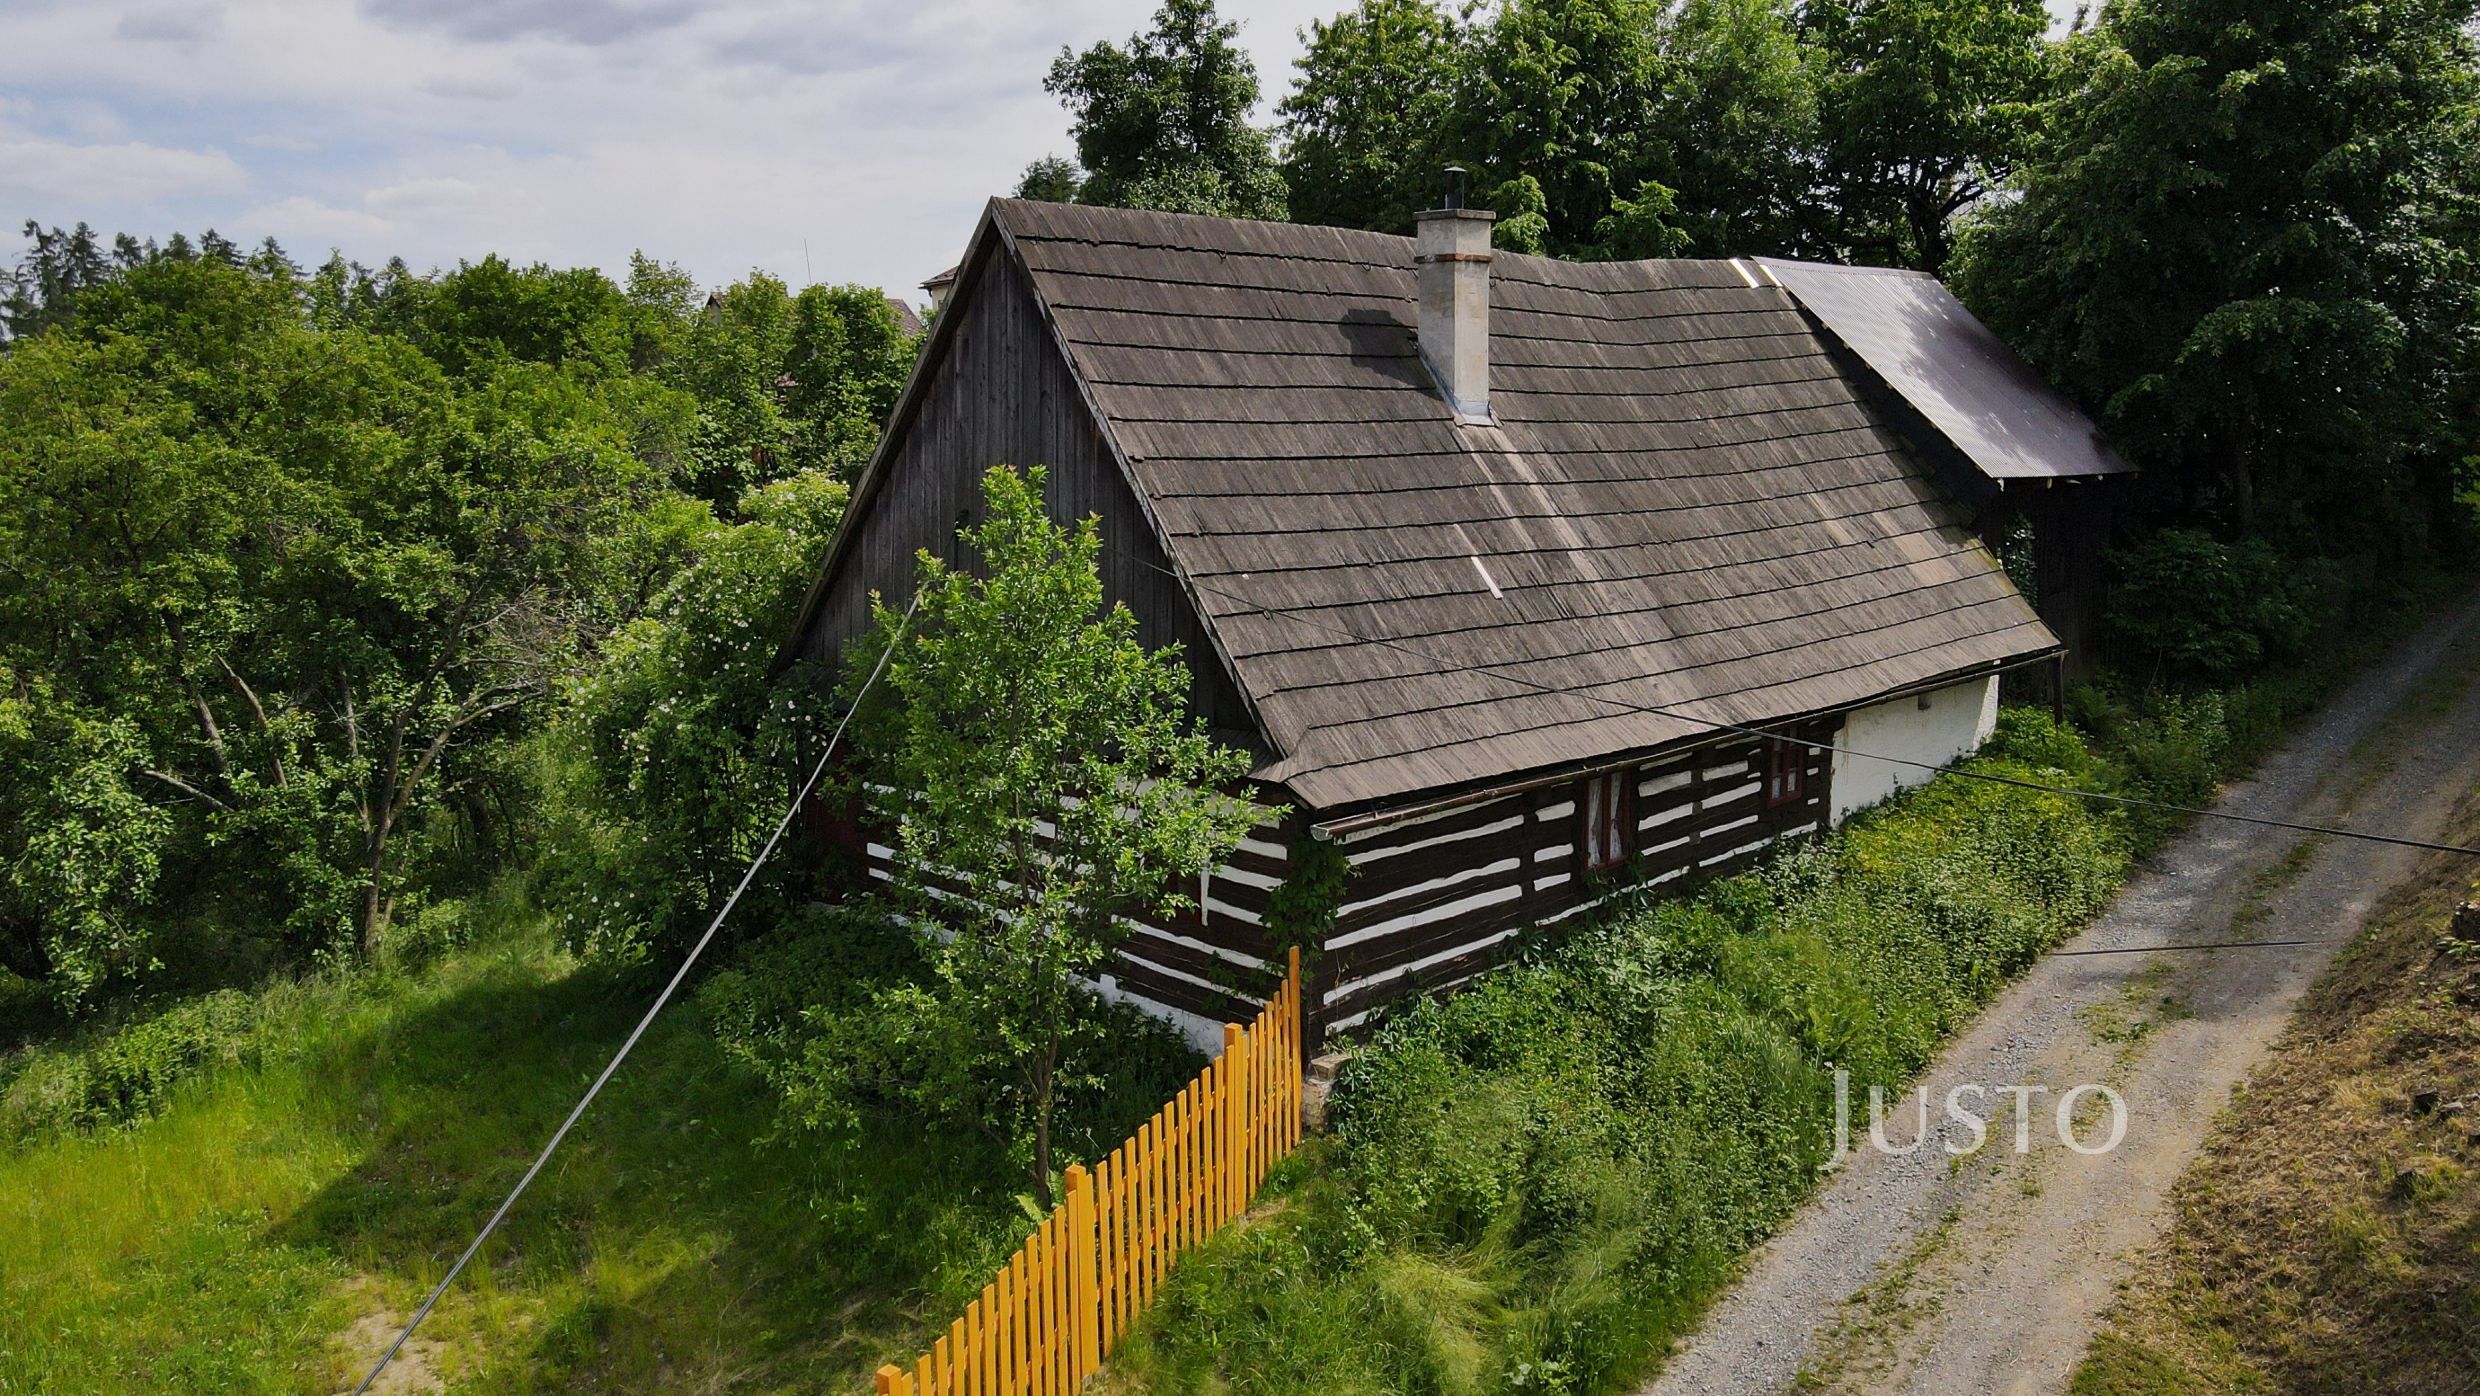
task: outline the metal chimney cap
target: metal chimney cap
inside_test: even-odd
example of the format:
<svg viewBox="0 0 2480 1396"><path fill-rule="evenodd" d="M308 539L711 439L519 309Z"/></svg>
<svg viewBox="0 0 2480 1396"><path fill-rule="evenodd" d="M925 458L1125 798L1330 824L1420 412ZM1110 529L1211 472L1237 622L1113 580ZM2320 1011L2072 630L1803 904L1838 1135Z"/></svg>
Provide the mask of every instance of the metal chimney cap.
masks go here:
<svg viewBox="0 0 2480 1396"><path fill-rule="evenodd" d="M1466 171L1462 166L1450 164L1444 167L1445 183L1441 208L1448 210L1462 210L1465 206L1465 187Z"/></svg>

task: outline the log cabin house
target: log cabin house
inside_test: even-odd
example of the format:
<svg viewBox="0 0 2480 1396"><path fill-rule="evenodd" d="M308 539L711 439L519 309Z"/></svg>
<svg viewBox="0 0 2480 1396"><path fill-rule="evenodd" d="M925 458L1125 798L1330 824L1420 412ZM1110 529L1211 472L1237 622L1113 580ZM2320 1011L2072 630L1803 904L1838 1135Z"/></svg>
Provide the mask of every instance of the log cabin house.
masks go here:
<svg viewBox="0 0 2480 1396"><path fill-rule="evenodd" d="M956 561L990 465L1047 465L1054 516L1101 518L1105 594L1133 611L1146 644L1181 646L1193 672L1192 707L1219 735L1254 752L1257 797L1290 813L1261 827L1198 891L1198 910L1136 929L1101 988L1170 1017L1206 1042L1274 982L1267 902L1315 840L1342 852L1349 873L1305 998L1316 1035L1350 1029L1390 1002L1478 975L1529 930L1568 923L1630 883L1677 884L1736 869L1925 777L1882 758L1942 762L1972 751L1993 728L2000 674L2057 660L2063 647L1973 531L1980 500L2021 480L2083 480L2123 471L2082 419L1926 277L1758 260L1573 263L1490 250L1492 214L1453 206L1422 215L1416 236L999 199L983 216L783 656L830 666L868 622L871 593L907 594L919 548ZM866 867L884 878L892 849L865 839Z"/></svg>

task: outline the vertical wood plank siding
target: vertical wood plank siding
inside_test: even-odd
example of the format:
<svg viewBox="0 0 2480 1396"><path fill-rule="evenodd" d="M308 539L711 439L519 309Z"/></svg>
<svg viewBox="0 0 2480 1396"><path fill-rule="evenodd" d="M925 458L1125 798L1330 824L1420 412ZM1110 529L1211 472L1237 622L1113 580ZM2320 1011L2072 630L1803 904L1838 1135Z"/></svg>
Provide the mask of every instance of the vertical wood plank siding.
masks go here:
<svg viewBox="0 0 2480 1396"><path fill-rule="evenodd" d="M1830 758L1813 749L1803 753L1803 790L1791 804L1768 805L1764 785L1766 743L1736 737L1727 742L1653 758L1634 769L1635 793L1628 863L1606 874L1586 874L1581 867L1576 782L1554 785L1431 816L1342 835L1352 873L1311 994L1312 1039L1359 1024L1374 1010L1405 996L1463 983L1504 958L1527 929L1556 927L1632 885L1663 885L1740 871L1782 839L1820 835L1828 825ZM1839 718L1792 728L1796 736L1829 745Z"/></svg>
<svg viewBox="0 0 2480 1396"><path fill-rule="evenodd" d="M1169 566L1101 435L1018 263L994 250L965 271L949 313L960 316L946 361L922 389L923 397L878 475L875 499L854 502L856 532L844 549L797 648L802 658L832 667L847 642L867 628L872 590L899 602L911 594L918 550L925 548L954 566L965 560L957 528L982 520L981 476L995 464L1048 467L1050 514L1065 523L1099 515L1105 549L1099 566L1107 600L1127 603L1149 648L1179 644L1192 672L1191 707L1225 734L1250 733L1255 727L1178 582L1161 570Z"/></svg>

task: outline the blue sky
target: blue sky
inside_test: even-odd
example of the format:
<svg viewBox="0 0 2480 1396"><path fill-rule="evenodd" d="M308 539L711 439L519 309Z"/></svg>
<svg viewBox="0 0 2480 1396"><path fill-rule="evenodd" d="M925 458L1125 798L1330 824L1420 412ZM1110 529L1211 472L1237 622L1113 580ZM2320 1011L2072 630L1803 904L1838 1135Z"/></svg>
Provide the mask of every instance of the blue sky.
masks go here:
<svg viewBox="0 0 2480 1396"><path fill-rule="evenodd" d="M633 248L679 263L710 285L762 268L791 280L860 281L904 293L951 261L984 198L1007 189L1031 158L1068 150L1064 115L1039 84L1055 52L1139 29L1157 0L1065 0L976 4L955 0L293 0L0 0L0 218L150 233L211 227L246 243L271 234L305 262L333 247L368 263L399 253L420 268L494 250L519 259L623 268ZM1273 97L1287 85L1300 27L1344 8L1345 0L1224 0Z"/></svg>

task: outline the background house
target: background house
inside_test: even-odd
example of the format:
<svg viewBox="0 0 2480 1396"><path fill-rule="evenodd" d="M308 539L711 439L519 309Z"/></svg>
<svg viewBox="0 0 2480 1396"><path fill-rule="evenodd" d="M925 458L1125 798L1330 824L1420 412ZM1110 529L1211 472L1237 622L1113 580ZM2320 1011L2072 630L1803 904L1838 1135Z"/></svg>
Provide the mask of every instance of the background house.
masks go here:
<svg viewBox="0 0 2480 1396"><path fill-rule="evenodd" d="M1629 882L1665 883L1729 871L1927 776L1919 767L1971 751L1994 723L1999 674L2056 659L2062 648L1983 543L1957 470L1995 471L1998 452L1943 420L1962 397L1995 423L2067 410L2035 382L1942 364L1945 342L1913 333L1917 362L1872 358L1831 331L1850 297L1809 307L1798 286L1844 284L1793 264L1687 260L1585 264L1491 252L1489 213L1449 208L1422 216L1418 237L1093 207L994 201L975 234L788 648L828 665L867 624L870 593L908 591L917 548L958 560L957 528L975 520L980 473L996 462L1048 465L1056 515L1101 518L1105 592L1133 610L1146 643L1186 649L1195 712L1256 755L1261 799L1293 812L1264 826L1202 890L1200 911L1136 931L1104 986L1208 1031L1272 981L1266 902L1314 840L1339 848L1351 871L1308 1001L1319 1030L1347 1028L1390 1000L1479 973L1528 928L1566 922ZM2070 458L2050 433L1984 431L2056 476L2118 468L2098 453ZM881 877L891 849L863 850Z"/></svg>

